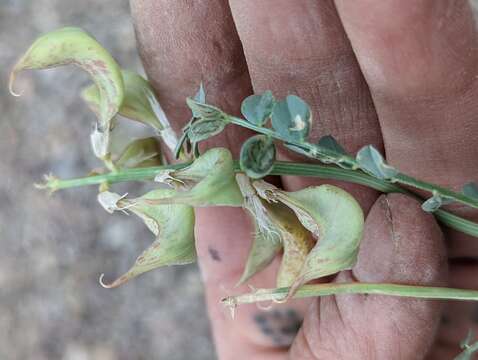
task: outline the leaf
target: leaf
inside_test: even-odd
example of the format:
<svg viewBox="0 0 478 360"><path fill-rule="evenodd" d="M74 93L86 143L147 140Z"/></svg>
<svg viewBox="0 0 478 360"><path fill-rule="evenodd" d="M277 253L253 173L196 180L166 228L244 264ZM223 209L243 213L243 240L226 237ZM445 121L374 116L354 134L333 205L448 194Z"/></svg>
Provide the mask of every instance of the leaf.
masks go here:
<svg viewBox="0 0 478 360"><path fill-rule="evenodd" d="M194 236L194 211L192 207L185 205L170 204L166 205L151 205L145 202L139 202L138 199L132 200L120 200L118 205L129 210L141 218L156 237L156 241L140 255L131 269L110 284L102 284L104 287L113 288L121 285L133 278L145 272L164 266L188 264L195 261L196 255ZM159 189L150 192L139 199L154 200L174 196L175 190Z"/></svg>
<svg viewBox="0 0 478 360"><path fill-rule="evenodd" d="M147 137L149 138L136 139L128 145L115 163L118 168L136 168L154 166L158 166L162 164L160 144L158 142L155 137Z"/></svg>
<svg viewBox="0 0 478 360"><path fill-rule="evenodd" d="M464 195L474 199L478 199L478 186L477 184L473 182L468 182L470 183L465 184L463 188L463 193Z"/></svg>
<svg viewBox="0 0 478 360"><path fill-rule="evenodd" d="M186 101L193 114L193 116L199 119L206 120L221 120L227 123L227 115L221 110L214 106L207 104L199 102L190 98L187 98Z"/></svg>
<svg viewBox="0 0 478 360"><path fill-rule="evenodd" d="M340 188L330 185L324 185L316 187L310 187L294 192L286 192L278 189L273 186L262 181L257 181L253 183L260 196L269 201L282 203L290 208L295 214L303 226L315 236L317 243L308 255L300 272L296 278L290 291L290 295L303 284L311 280L336 273L343 270L352 268L356 261L359 247L363 231L364 217L360 206L352 196Z"/></svg>
<svg viewBox="0 0 478 360"><path fill-rule="evenodd" d="M11 72L9 84L10 92L14 95L13 86L16 74L25 69L42 69L71 64L77 65L90 74L100 93L98 125L92 139L96 156L103 159L108 151L109 133L112 119L119 109L122 103L124 95L124 87L123 80L119 66L107 51L91 36L79 28L67 27L43 35L36 40L16 64Z"/></svg>
<svg viewBox="0 0 478 360"><path fill-rule="evenodd" d="M180 158L182 153L184 160L189 156L185 155L190 153L189 149L186 148L191 145L188 135L188 131L191 125L195 119L194 115L195 111L193 111L193 116L188 123L182 130L182 135L177 143L173 153L175 158L178 159ZM194 101L198 103L205 103L206 95L204 87L202 81L197 92L194 97Z"/></svg>
<svg viewBox="0 0 478 360"><path fill-rule="evenodd" d="M337 142L335 138L330 135L322 136L319 140L318 145L326 149L337 153L343 155L347 155L347 154L343 147Z"/></svg>
<svg viewBox="0 0 478 360"><path fill-rule="evenodd" d="M311 125L311 112L309 106L300 98L294 95L288 95L285 100L276 103L273 109L272 118L272 127L284 138L289 141L301 142L305 140L309 133Z"/></svg>
<svg viewBox="0 0 478 360"><path fill-rule="evenodd" d="M263 126L271 116L273 108L275 104L275 100L273 96L271 91L267 91L260 95L252 95L246 98L242 103L241 107L241 111L243 115L249 122L259 126Z"/></svg>
<svg viewBox="0 0 478 360"><path fill-rule="evenodd" d="M197 207L214 206L233 206L238 207L242 206L243 198L235 179L233 161L231 153L226 148L214 148L209 150L195 160L190 166L168 173L169 176L180 181L185 185L179 187L179 190L174 197L164 198L153 202L154 204L167 203L176 203L185 204Z"/></svg>
<svg viewBox="0 0 478 360"><path fill-rule="evenodd" d="M224 121L215 119L205 119L199 121L193 122L189 128L188 133L188 137L192 143L197 143L201 141L205 140L216 135L220 133L224 130L225 125Z"/></svg>
<svg viewBox="0 0 478 360"><path fill-rule="evenodd" d="M242 146L240 154L240 167L250 178L257 179L264 177L272 171L276 154L276 149L273 140L269 137L262 135L255 135L247 140Z"/></svg>
<svg viewBox="0 0 478 360"><path fill-rule="evenodd" d="M453 200L449 198L442 196L439 194L435 194L424 202L423 202L421 206L423 211L428 212L433 212L437 210L442 206L453 202Z"/></svg>
<svg viewBox="0 0 478 360"><path fill-rule="evenodd" d="M272 220L269 214L272 209L273 204L268 204L260 199L247 176L240 173L236 175L236 179L244 199L244 203L243 207L249 212L251 220L254 225L254 238L243 273L237 285L242 284L246 282L257 273L261 271L271 263L282 247L282 243L279 230L276 225Z"/></svg>
<svg viewBox="0 0 478 360"><path fill-rule="evenodd" d="M157 130L161 130L163 126L157 118L150 104L146 95L146 91L153 91L148 81L138 74L127 70L121 70L125 92L123 101L119 109L118 113L122 116L129 119L137 121L150 126ZM92 111L99 115L100 101L100 93L98 87L94 84L85 88L81 93L83 99Z"/></svg>
<svg viewBox="0 0 478 360"><path fill-rule="evenodd" d="M364 147L357 153L356 160L361 169L367 173L374 176L379 179L385 179L387 180L392 179L398 174L398 170L386 164L381 154L376 148L371 145L368 145Z"/></svg>

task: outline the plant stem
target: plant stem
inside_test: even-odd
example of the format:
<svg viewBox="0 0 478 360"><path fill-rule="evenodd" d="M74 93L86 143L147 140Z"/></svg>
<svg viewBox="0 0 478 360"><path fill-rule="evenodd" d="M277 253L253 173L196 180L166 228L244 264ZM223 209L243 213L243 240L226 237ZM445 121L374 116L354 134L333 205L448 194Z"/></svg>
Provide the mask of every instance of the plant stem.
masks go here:
<svg viewBox="0 0 478 360"><path fill-rule="evenodd" d="M232 116L228 116L228 121L233 124L250 129L296 147L302 149L301 153L312 158L322 161L327 158L327 162L332 162L340 166L342 165L361 173L359 164L354 158L323 147L317 144L313 144L306 142L296 142L286 138L271 129L255 125L243 119ZM393 183L397 183L413 187L416 189L426 191L434 195L436 194L449 199L466 205L474 208L478 208L478 200L431 183L425 182L414 178L405 174L399 173L391 179L386 180L376 179L382 182Z"/></svg>
<svg viewBox="0 0 478 360"><path fill-rule="evenodd" d="M396 185L373 177L364 173L325 165L276 161L273 169L271 175L288 175L303 176L346 181L366 186L385 193L402 193L415 197L417 196ZM183 163L173 165L119 170L115 172L73 179L68 179L64 180L53 177L47 177L45 184L38 186L53 192L62 189L106 183L115 183L129 181L139 181L152 180L160 171L168 169L179 169L187 166L191 163ZM478 238L478 224L442 210L438 210L433 213L439 221L448 227ZM240 172L238 163L235 162L235 170Z"/></svg>
<svg viewBox="0 0 478 360"><path fill-rule="evenodd" d="M478 301L478 290L457 289L441 287L433 287L379 283L366 283L354 282L352 283L331 283L311 285L303 285L293 296L293 298L300 298L324 296L343 294L369 294L416 298L440 300L457 300ZM245 294L228 297L222 300L225 305L233 307L244 304L267 301L282 301L287 295L290 288L280 288L276 289L261 289Z"/></svg>

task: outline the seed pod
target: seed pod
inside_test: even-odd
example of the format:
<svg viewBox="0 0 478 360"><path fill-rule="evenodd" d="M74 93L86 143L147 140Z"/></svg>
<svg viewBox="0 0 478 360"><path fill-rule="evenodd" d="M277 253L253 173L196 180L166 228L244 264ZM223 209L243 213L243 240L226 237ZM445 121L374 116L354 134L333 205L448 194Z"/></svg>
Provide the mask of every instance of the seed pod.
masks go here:
<svg viewBox="0 0 478 360"><path fill-rule="evenodd" d="M164 205L151 205L146 202L137 201L141 199L156 200L161 198L174 196L175 191L167 189L158 189L150 192L138 199L131 200L123 199L119 200L117 206L123 209L127 209L141 218L156 238L152 245L141 254L137 259L133 267L127 272L116 280L109 284L104 284L101 277L100 281L103 286L107 288L113 288L121 285L133 278L145 272L164 266L188 264L195 261L196 255L194 236L194 211L192 207L185 205L170 204Z"/></svg>
<svg viewBox="0 0 478 360"><path fill-rule="evenodd" d="M163 126L156 116L151 106L147 96L147 92L153 92L150 83L140 75L131 71L122 69L121 72L124 84L124 98L118 112L123 117L143 123L152 127L158 131L162 130ZM99 116L100 114L100 92L98 87L94 83L84 89L81 93L82 98L87 104L89 108Z"/></svg>
<svg viewBox="0 0 478 360"><path fill-rule="evenodd" d="M134 168L154 166L158 166L162 164L160 144L159 144L155 137L149 137L147 138L137 139L127 145L123 152L115 163L116 167L120 169L125 168Z"/></svg>
<svg viewBox="0 0 478 360"><path fill-rule="evenodd" d="M94 147L95 155L101 158L105 157L108 151L109 132L112 118L117 112L123 100L124 94L123 79L118 65L108 52L89 34L78 28L66 27L46 34L38 38L16 64L10 75L9 87L12 94L17 95L13 90L13 85L16 74L25 69L42 69L71 64L77 65L90 74L98 89L100 95L98 125L92 140Z"/></svg>
<svg viewBox="0 0 478 360"><path fill-rule="evenodd" d="M343 270L352 268L356 261L360 241L362 237L364 220L363 213L358 203L351 195L339 188L331 185L324 185L316 187L311 187L295 192L286 192L262 181L255 181L253 184L260 196L269 201L282 203L291 209L305 228L312 232L317 241L315 245L308 255L300 272L294 282L291 289L290 294L303 284L311 280L336 273Z"/></svg>
<svg viewBox="0 0 478 360"><path fill-rule="evenodd" d="M168 178L172 178L181 184L180 190L172 197L155 200L150 200L151 204L160 204L173 203L190 205L195 207L218 206L233 206L237 207L242 206L243 198L234 176L234 171L232 155L226 148L214 148L209 150L199 157L189 166L185 168L173 171L168 173Z"/></svg>

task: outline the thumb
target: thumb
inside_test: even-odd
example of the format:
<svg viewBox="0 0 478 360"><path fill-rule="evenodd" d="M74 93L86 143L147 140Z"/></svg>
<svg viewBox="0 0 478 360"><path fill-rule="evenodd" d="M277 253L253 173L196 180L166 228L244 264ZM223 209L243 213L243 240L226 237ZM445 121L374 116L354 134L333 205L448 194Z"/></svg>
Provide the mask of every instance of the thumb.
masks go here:
<svg viewBox="0 0 478 360"><path fill-rule="evenodd" d="M422 359L430 349L440 318L441 306L440 302L405 298L369 295L340 295L321 298L312 304L308 311L301 329L291 349L291 359ZM440 228L430 214L426 214L415 200L400 194L382 195L376 202L369 213L365 226L365 231L356 267L350 272L342 272L336 279L340 282L347 282L357 280L363 282L388 282L404 284L416 284L433 286L445 284L447 277L447 266L443 238Z"/></svg>

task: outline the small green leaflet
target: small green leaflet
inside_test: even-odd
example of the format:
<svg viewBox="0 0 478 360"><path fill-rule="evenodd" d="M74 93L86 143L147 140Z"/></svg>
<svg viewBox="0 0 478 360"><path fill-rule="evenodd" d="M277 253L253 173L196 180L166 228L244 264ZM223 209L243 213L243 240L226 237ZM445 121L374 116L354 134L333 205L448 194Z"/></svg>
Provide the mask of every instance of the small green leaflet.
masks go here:
<svg viewBox="0 0 478 360"><path fill-rule="evenodd" d="M437 210L442 206L450 203L454 201L453 200L442 196L439 194L435 194L424 202L423 202L421 206L424 211L427 212L433 212Z"/></svg>
<svg viewBox="0 0 478 360"><path fill-rule="evenodd" d="M321 137L318 143L318 145L326 149L337 153L342 155L346 155L347 154L343 147L338 143L334 137L330 135L326 135L326 136Z"/></svg>
<svg viewBox="0 0 478 360"><path fill-rule="evenodd" d="M183 149L186 143L186 147L191 145L188 136L188 131L191 125L195 119L195 112L193 109L193 116L188 123L182 130L182 134L174 150L174 156L177 160L181 157L182 149L188 154L188 149ZM202 81L200 86L193 99L199 103L205 103L206 97L206 93Z"/></svg>
<svg viewBox="0 0 478 360"><path fill-rule="evenodd" d="M223 131L226 124L223 120L211 119L203 119L205 120L200 120L193 122L190 126L188 130L188 136L189 140L193 143L197 143L203 141L220 133Z"/></svg>
<svg viewBox="0 0 478 360"><path fill-rule="evenodd" d="M260 95L252 95L246 98L242 103L241 107L241 111L246 120L258 126L263 126L271 116L273 108L275 104L275 100L273 96L271 91L267 91Z"/></svg>
<svg viewBox="0 0 478 360"><path fill-rule="evenodd" d="M387 180L391 179L398 174L399 171L385 163L384 159L380 153L373 145L368 145L364 147L357 153L356 160L361 169L367 173L376 177L383 180Z"/></svg>
<svg viewBox="0 0 478 360"><path fill-rule="evenodd" d="M263 135L255 135L247 140L242 146L240 154L240 167L250 178L257 179L261 178L267 175L272 171L276 154L276 149L272 139Z"/></svg>
<svg viewBox="0 0 478 360"><path fill-rule="evenodd" d="M272 127L287 141L300 142L305 140L308 136L311 125L311 112L309 107L300 97L293 95L288 95L284 100L277 102L273 109L272 116Z"/></svg>

